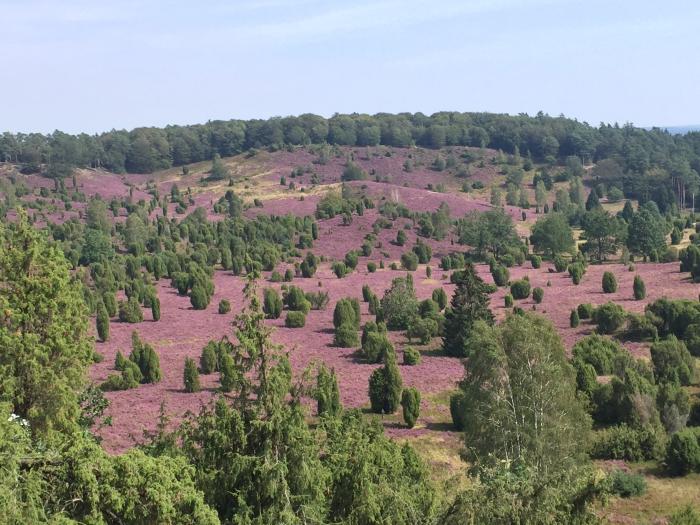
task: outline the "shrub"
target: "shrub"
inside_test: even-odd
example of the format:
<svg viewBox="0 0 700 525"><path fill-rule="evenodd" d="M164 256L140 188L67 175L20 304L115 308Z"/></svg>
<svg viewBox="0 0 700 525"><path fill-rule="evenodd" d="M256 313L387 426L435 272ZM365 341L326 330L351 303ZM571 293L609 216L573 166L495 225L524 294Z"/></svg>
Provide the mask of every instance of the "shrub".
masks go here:
<svg viewBox="0 0 700 525"><path fill-rule="evenodd" d="M617 495L623 498L636 497L645 493L647 489L647 485L644 476L636 473L627 472L621 469L617 469L609 475L609 479L612 493Z"/></svg>
<svg viewBox="0 0 700 525"><path fill-rule="evenodd" d="M404 245L406 241L406 235L404 231L400 229L397 233L396 242L395 240L396 245L400 246L404 246Z"/></svg>
<svg viewBox="0 0 700 525"><path fill-rule="evenodd" d="M640 276L636 275L634 279L633 286L633 291L635 300L641 300L645 298L646 294L646 290L644 282Z"/></svg>
<svg viewBox="0 0 700 525"><path fill-rule="evenodd" d="M218 371L218 361L219 359L217 354L218 346L215 341L209 341L204 347L200 356L200 368L202 373L206 375Z"/></svg>
<svg viewBox="0 0 700 525"><path fill-rule="evenodd" d="M597 325L597 331L602 334L612 334L622 327L625 321L626 317L624 309L620 306L612 302L609 302L595 309L593 319Z"/></svg>
<svg viewBox="0 0 700 525"><path fill-rule="evenodd" d="M540 256L536 255L531 255L530 257L530 261L533 269L539 269L541 266L542 259Z"/></svg>
<svg viewBox="0 0 700 525"><path fill-rule="evenodd" d="M403 414L404 420L408 428L413 428L419 416L421 396L418 390L412 387L403 390L401 397L401 404L403 408Z"/></svg>
<svg viewBox="0 0 700 525"><path fill-rule="evenodd" d="M335 262L332 266L332 270L336 276L338 278L342 278L348 274L349 270L344 262Z"/></svg>
<svg viewBox="0 0 700 525"><path fill-rule="evenodd" d="M223 299L219 302L218 309L218 313L221 314L226 314L230 312L231 311L231 307L230 303L227 299Z"/></svg>
<svg viewBox="0 0 700 525"><path fill-rule="evenodd" d="M402 388L402 382L400 373L397 366L395 354L391 353L385 356L385 362L384 366L373 371L369 379L369 395L372 412L378 413L393 414L397 409L400 403Z"/></svg>
<svg viewBox="0 0 700 525"><path fill-rule="evenodd" d="M116 298L114 293L110 292L104 292L102 296L103 302L107 312L109 318L112 318L116 316L118 312L118 308Z"/></svg>
<svg viewBox="0 0 700 525"><path fill-rule="evenodd" d="M465 427L464 393L460 390L450 396L450 411L455 431L463 431Z"/></svg>
<svg viewBox="0 0 700 525"><path fill-rule="evenodd" d="M542 288L537 287L533 289L532 294L533 299L535 303L539 304L543 301L544 292Z"/></svg>
<svg viewBox="0 0 700 525"><path fill-rule="evenodd" d="M511 286L510 290L512 297L517 300L529 298L530 292L531 287L530 282L524 279L515 281Z"/></svg>
<svg viewBox="0 0 700 525"><path fill-rule="evenodd" d="M160 301L158 297L154 295L151 299L151 309L152 317L153 321L159 321L160 319L161 314L160 307Z"/></svg>
<svg viewBox="0 0 700 525"><path fill-rule="evenodd" d="M305 326L306 313L300 311L296 311L292 310L287 313L285 320L285 327L290 328L300 328Z"/></svg>
<svg viewBox="0 0 700 525"><path fill-rule="evenodd" d="M401 255L401 264L403 268L409 271L414 271L417 269L418 261L418 257L415 253L411 252L407 252Z"/></svg>
<svg viewBox="0 0 700 525"><path fill-rule="evenodd" d="M377 363L382 361L387 353L394 352L393 346L384 333L380 333L379 331L366 331L363 329L362 346L362 353L364 358L370 363Z"/></svg>
<svg viewBox="0 0 700 525"><path fill-rule="evenodd" d="M309 304L312 310L325 310L329 302L329 297L328 292L319 291L317 292L308 292L304 295Z"/></svg>
<svg viewBox="0 0 700 525"><path fill-rule="evenodd" d="M231 392L238 383L239 379L239 375L232 357L228 352L221 354L219 366L220 370L220 387L223 392Z"/></svg>
<svg viewBox="0 0 700 525"><path fill-rule="evenodd" d="M194 360L188 357L186 357L185 364L183 376L184 387L186 392L191 393L197 392L201 390L199 379L199 372L196 364Z"/></svg>
<svg viewBox="0 0 700 525"><path fill-rule="evenodd" d="M354 250L347 253L344 258L344 262L346 266L349 270L353 270L357 267L358 261L358 254Z"/></svg>
<svg viewBox="0 0 700 525"><path fill-rule="evenodd" d="M562 256L558 255L554 257L553 261L556 272L560 273L561 272L565 271L567 267L567 261Z"/></svg>
<svg viewBox="0 0 700 525"><path fill-rule="evenodd" d="M359 330L360 326L360 309L358 299L350 298L343 298L336 303L333 315L333 320L334 328L338 328L344 324L349 324L353 326L355 330Z"/></svg>
<svg viewBox="0 0 700 525"><path fill-rule="evenodd" d="M98 335L100 341L105 342L109 340L110 323L106 307L102 301L99 301L98 305L96 321L96 327Z"/></svg>
<svg viewBox="0 0 700 525"><path fill-rule="evenodd" d="M118 316L120 321L128 323L138 323L143 321L143 312L136 296L132 296L126 301L119 301L118 309L119 313Z"/></svg>
<svg viewBox="0 0 700 525"><path fill-rule="evenodd" d="M578 311L575 309L573 309L570 314L570 326L571 328L575 328L579 326L580 322Z"/></svg>
<svg viewBox="0 0 700 525"><path fill-rule="evenodd" d="M409 274L406 278L396 278L392 280L391 286L385 293L381 301L381 312L389 330L406 330L412 319L416 316L418 308L418 303L413 286L412 279Z"/></svg>
<svg viewBox="0 0 700 525"><path fill-rule="evenodd" d="M674 513L670 518L667 525L700 525L700 512L696 511L691 505L687 505L686 507Z"/></svg>
<svg viewBox="0 0 700 525"><path fill-rule="evenodd" d="M420 343L424 345L428 344L430 342L431 338L438 334L438 324L434 319L428 318L424 319L417 317L411 321L407 330L407 336L410 341L415 338L419 339Z"/></svg>
<svg viewBox="0 0 700 525"><path fill-rule="evenodd" d="M294 272L291 268L287 268L284 275L284 280L285 282L289 282L293 281L294 277Z"/></svg>
<svg viewBox="0 0 700 525"><path fill-rule="evenodd" d="M627 321L626 336L631 339L639 341L648 340L656 341L658 337L658 330L649 316L631 313L628 316Z"/></svg>
<svg viewBox="0 0 700 525"><path fill-rule="evenodd" d="M615 293L617 290L617 282L615 277L613 273L607 271L603 273L602 282L602 288L604 293Z"/></svg>
<svg viewBox="0 0 700 525"><path fill-rule="evenodd" d="M289 310L296 311L300 311L306 314L310 311L311 305L309 301L307 300L306 295L301 288L294 286L290 286L283 296L283 302Z"/></svg>
<svg viewBox="0 0 700 525"><path fill-rule="evenodd" d="M572 349L572 353L573 357L593 366L598 375L609 375L618 372L615 368L615 362L618 357L622 356L626 356L626 351L621 345L611 338L594 334L585 337L576 342Z"/></svg>
<svg viewBox="0 0 700 525"><path fill-rule="evenodd" d="M585 272L583 265L580 263L573 263L568 266L568 272L572 279L572 282L576 285L580 284L580 282Z"/></svg>
<svg viewBox="0 0 700 525"><path fill-rule="evenodd" d="M509 294L506 294L504 297L504 306L507 308L512 308L513 306L513 296Z"/></svg>
<svg viewBox="0 0 700 525"><path fill-rule="evenodd" d="M192 307L196 310L204 310L208 305L210 299L205 289L201 284L197 283L192 287L190 294L190 300Z"/></svg>
<svg viewBox="0 0 700 525"><path fill-rule="evenodd" d="M367 263L367 267L368 273L375 273L377 269L377 266L375 262L374 262L371 261Z"/></svg>
<svg viewBox="0 0 700 525"><path fill-rule="evenodd" d="M421 355L419 351L411 346L409 346L404 349L403 356L403 364L411 366L420 364L421 359Z"/></svg>
<svg viewBox="0 0 700 525"><path fill-rule="evenodd" d="M675 382L687 387L694 379L695 363L693 358L684 343L676 338L674 335L670 335L666 340L654 343L651 347L651 356L654 367L655 376L659 382Z"/></svg>
<svg viewBox="0 0 700 525"><path fill-rule="evenodd" d="M431 297L433 301L434 301L438 304L440 311L444 310L448 302L448 298L447 294L443 288L438 288L432 291Z"/></svg>
<svg viewBox="0 0 700 525"><path fill-rule="evenodd" d="M591 457L597 459L607 459L631 461L640 461L658 459L663 453L665 434L662 429L648 425L640 428L633 428L623 424L596 431L591 450Z"/></svg>
<svg viewBox="0 0 700 525"><path fill-rule="evenodd" d="M342 324L335 329L334 342L335 347L348 348L358 347L360 343L357 331L357 328L354 323L347 322Z"/></svg>
<svg viewBox="0 0 700 525"><path fill-rule="evenodd" d="M263 292L263 311L267 319L277 319L280 317L283 307L282 299L281 298L276 290L272 288L265 288Z"/></svg>
<svg viewBox="0 0 700 525"><path fill-rule="evenodd" d="M162 373L160 367L159 357L151 345L143 343L138 340L138 334L134 339L135 343L129 359L137 365L143 377L142 382L147 383L156 383L160 381L162 377Z"/></svg>
<svg viewBox="0 0 700 525"><path fill-rule="evenodd" d="M369 299L373 293L369 285L366 284L362 286L362 293L363 301L365 302L369 302Z"/></svg>
<svg viewBox="0 0 700 525"><path fill-rule="evenodd" d="M504 266L500 265L495 265L491 271L492 276L495 284L500 287L502 286L506 286L510 277L508 269Z"/></svg>
<svg viewBox="0 0 700 525"><path fill-rule="evenodd" d="M594 309L593 305L589 303L583 303L578 305L577 309L578 315L580 319L590 319L593 317Z"/></svg>
<svg viewBox="0 0 700 525"><path fill-rule="evenodd" d="M104 391L113 391L126 390L138 387L141 382L143 377L139 368L135 363L127 360L123 366L120 374L110 374L105 382L100 385L100 389Z"/></svg>
<svg viewBox="0 0 700 525"><path fill-rule="evenodd" d="M700 471L700 445L698 441L698 430L688 428L677 432L672 435L666 449L665 462L667 468L672 475L684 475L694 471Z"/></svg>

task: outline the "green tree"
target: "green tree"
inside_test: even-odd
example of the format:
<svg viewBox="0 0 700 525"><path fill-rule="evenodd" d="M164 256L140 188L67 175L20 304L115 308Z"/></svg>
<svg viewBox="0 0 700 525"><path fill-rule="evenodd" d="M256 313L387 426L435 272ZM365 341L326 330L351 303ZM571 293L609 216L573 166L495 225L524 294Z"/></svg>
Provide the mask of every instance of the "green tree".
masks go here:
<svg viewBox="0 0 700 525"><path fill-rule="evenodd" d="M629 225L629 229L627 241L627 245L631 253L647 257L652 255L653 252L660 251L665 248L665 230L663 218L653 209L642 206L633 217Z"/></svg>
<svg viewBox="0 0 700 525"><path fill-rule="evenodd" d="M24 213L20 213L17 223L0 226L0 310L2 318L0 326L0 401L10 404L13 413L29 421L33 433L48 435L53 431L68 432L76 427L79 412L77 398L84 384L86 369L92 358L93 349L87 336L87 313L82 294L82 284L71 275L70 268L61 251L47 242L44 236L31 227Z"/></svg>
<svg viewBox="0 0 700 525"><path fill-rule="evenodd" d="M420 403L421 399L420 392L416 389L412 387L403 390L401 398L401 404L403 408L403 414L404 420L408 428L413 428L419 416L420 410Z"/></svg>
<svg viewBox="0 0 700 525"><path fill-rule="evenodd" d="M394 278L389 289L385 293L381 300L381 310L383 319L390 330L406 330L410 324L411 320L417 315L418 309L418 303L413 284L412 278L408 275L404 278Z"/></svg>
<svg viewBox="0 0 700 525"><path fill-rule="evenodd" d="M593 189L588 195L585 205L586 211L590 211L601 208L601 206L597 192Z"/></svg>
<svg viewBox="0 0 700 525"><path fill-rule="evenodd" d="M582 226L587 242L582 246L582 251L589 253L599 262L604 261L607 255L613 255L618 251L625 241L627 230L624 221L612 216L600 207L584 214L582 221Z"/></svg>
<svg viewBox="0 0 700 525"><path fill-rule="evenodd" d="M460 244L466 244L476 249L478 254L482 257L489 251L497 258L511 248L519 247L520 243L511 216L501 209L482 212L474 211L469 213L462 219L458 221L457 226L458 239Z"/></svg>
<svg viewBox="0 0 700 525"><path fill-rule="evenodd" d="M602 279L602 288L604 293L615 293L617 290L617 281L614 274L611 272L604 272Z"/></svg>
<svg viewBox="0 0 700 525"><path fill-rule="evenodd" d="M267 319L276 319L280 317L283 307L282 299L274 288L265 288L263 291L263 310Z"/></svg>
<svg viewBox="0 0 700 525"><path fill-rule="evenodd" d="M399 369L396 360L395 352L390 352L384 355L384 365L374 370L369 379L369 395L372 411L376 413L393 414L397 410L400 403L402 390L402 381Z"/></svg>
<svg viewBox="0 0 700 525"><path fill-rule="evenodd" d="M340 400L340 395L337 378L334 370L330 370L324 365L320 365L317 373L315 397L317 401L317 414L321 417L338 417L342 411L342 406Z"/></svg>
<svg viewBox="0 0 700 525"><path fill-rule="evenodd" d="M229 171L222 161L220 155L217 153L215 153L212 161L212 165L210 170L210 174L207 179L213 181L218 181L226 179L229 177Z"/></svg>
<svg viewBox="0 0 700 525"><path fill-rule="evenodd" d="M651 356L654 367L655 375L659 382L674 382L686 386L692 383L695 377L695 362L684 343L676 338L675 335L671 335L665 340L654 343L651 347Z"/></svg>
<svg viewBox="0 0 700 525"><path fill-rule="evenodd" d="M476 321L482 320L488 323L493 323L493 315L489 308L489 302L488 287L477 274L473 265L469 264L457 274L456 288L451 301L451 308L446 312L443 342L443 349L448 356L463 357L467 356L466 342L473 326Z"/></svg>
<svg viewBox="0 0 700 525"><path fill-rule="evenodd" d="M646 290L645 283L639 275L635 275L633 286L633 291L635 300L641 300L645 298L646 294Z"/></svg>
<svg viewBox="0 0 700 525"><path fill-rule="evenodd" d="M219 357L217 356L218 348L218 344L214 341L209 341L203 348L200 358L200 369L203 374L210 374L218 370L219 366L218 365Z"/></svg>
<svg viewBox="0 0 700 525"><path fill-rule="evenodd" d="M199 372L197 368L196 362L188 356L185 360L185 363L183 375L183 379L185 391L189 393L199 392L201 388L199 380Z"/></svg>
<svg viewBox="0 0 700 525"><path fill-rule="evenodd" d="M151 308L153 321L159 321L160 319L161 314L160 305L160 300L157 296L152 297L151 300Z"/></svg>
<svg viewBox="0 0 700 525"><path fill-rule="evenodd" d="M482 321L475 323L467 344L471 349L470 358L460 388L464 394L462 406L464 412L466 455L479 466L497 466L502 461L530 467L546 478L580 463L583 457L591 422L576 394L575 372L567 360L562 342L551 322L542 317L531 315L511 315L500 326L492 326Z"/></svg>
<svg viewBox="0 0 700 525"><path fill-rule="evenodd" d="M96 320L96 327L98 335L100 341L105 342L109 340L110 328L110 321L104 303L100 300L98 303L97 315Z"/></svg>
<svg viewBox="0 0 700 525"><path fill-rule="evenodd" d="M538 219L532 229L532 233L530 239L536 250L543 252L552 256L566 252L571 252L575 245L572 231L565 216L561 213L551 213Z"/></svg>

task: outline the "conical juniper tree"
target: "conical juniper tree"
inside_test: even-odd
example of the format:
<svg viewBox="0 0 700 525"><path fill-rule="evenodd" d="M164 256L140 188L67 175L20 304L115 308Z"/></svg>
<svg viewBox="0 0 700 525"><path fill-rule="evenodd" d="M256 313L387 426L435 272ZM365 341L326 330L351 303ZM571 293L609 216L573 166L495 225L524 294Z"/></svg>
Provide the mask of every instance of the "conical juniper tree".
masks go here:
<svg viewBox="0 0 700 525"><path fill-rule="evenodd" d="M464 270L459 272L457 278L457 285L451 301L451 308L446 311L443 344L444 351L448 355L458 357L466 357L466 341L470 334L471 328L476 321L481 320L493 325L494 317L489 308L490 299L487 285L476 273L473 264L467 264Z"/></svg>

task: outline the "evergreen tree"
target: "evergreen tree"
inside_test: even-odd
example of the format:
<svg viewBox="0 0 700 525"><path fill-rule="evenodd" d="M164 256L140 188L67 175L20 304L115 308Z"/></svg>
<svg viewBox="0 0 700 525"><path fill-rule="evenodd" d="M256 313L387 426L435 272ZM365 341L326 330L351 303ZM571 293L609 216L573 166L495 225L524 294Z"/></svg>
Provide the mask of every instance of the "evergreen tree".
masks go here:
<svg viewBox="0 0 700 525"><path fill-rule="evenodd" d="M401 404L403 408L403 414L404 420L408 428L413 428L418 418L420 410L420 403L421 399L420 392L416 389L411 387L403 390L401 400Z"/></svg>
<svg viewBox="0 0 700 525"><path fill-rule="evenodd" d="M196 364L194 360L188 357L185 360L185 365L183 375L184 387L186 392L191 393L197 392L201 390L199 379L199 372Z"/></svg>
<svg viewBox="0 0 700 525"><path fill-rule="evenodd" d="M598 195L596 191L592 190L588 195L585 205L586 211L590 211L595 209L601 207Z"/></svg>
<svg viewBox="0 0 700 525"><path fill-rule="evenodd" d="M44 236L30 225L25 214L20 212L17 223L0 225L0 346L0 401L8 403L14 414L29 421L33 432L40 435L55 431L68 431L76 426L79 412L77 400L84 383L86 370L94 351L87 336L87 313L82 295L82 284L71 275L70 267L58 247L49 245Z"/></svg>
<svg viewBox="0 0 700 525"><path fill-rule="evenodd" d="M340 397L337 379L334 370L329 370L325 365L321 365L318 370L317 375L316 393L317 407L317 412L320 417L336 417L341 413L342 409L340 402Z"/></svg>
<svg viewBox="0 0 700 525"><path fill-rule="evenodd" d="M451 301L451 309L446 312L443 342L443 349L448 356L463 357L467 356L466 342L473 325L477 320L483 320L492 325L494 317L489 308L490 299L488 293L488 287L477 274L472 264L467 264L464 270L457 273L456 289Z"/></svg>
<svg viewBox="0 0 700 525"><path fill-rule="evenodd" d="M98 335L100 341L105 342L109 340L110 330L110 321L107 312L107 310L103 302L99 299L98 304L96 323L96 327Z"/></svg>
<svg viewBox="0 0 700 525"><path fill-rule="evenodd" d="M380 368L374 370L369 379L369 394L372 411L376 413L393 414L397 409L401 401L402 385L402 381L396 358L395 352L387 352L384 357L384 365Z"/></svg>
<svg viewBox="0 0 700 525"><path fill-rule="evenodd" d="M646 290L645 283L639 275L636 275L634 279L633 286L633 291L635 300L641 300L645 298L646 294Z"/></svg>
<svg viewBox="0 0 700 525"><path fill-rule="evenodd" d="M160 301L158 297L154 296L151 300L151 308L153 321L159 321L160 319L161 312L160 311Z"/></svg>

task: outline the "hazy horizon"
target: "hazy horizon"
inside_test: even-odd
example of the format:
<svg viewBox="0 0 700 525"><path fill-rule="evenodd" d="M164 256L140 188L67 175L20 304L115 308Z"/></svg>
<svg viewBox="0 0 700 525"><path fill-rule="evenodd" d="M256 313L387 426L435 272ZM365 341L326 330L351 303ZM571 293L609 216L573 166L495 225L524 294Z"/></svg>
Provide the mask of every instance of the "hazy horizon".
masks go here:
<svg viewBox="0 0 700 525"><path fill-rule="evenodd" d="M444 1L440 2L383 0L350 4L314 0L214 2L196 6L160 0L143 4L130 0L96 4L82 0L60 2L30 0L21 4L3 2L6 26L0 40L5 52L5 80L0 87L5 103L0 131L93 133L116 129L316 113L328 117L335 113L377 113L461 111L563 115L597 126L600 122L664 128L691 127L700 121L700 109L694 99L700 73L690 66L700 50L696 29L700 5L687 1L668 1L661 10L656 2L551 0Z"/></svg>

